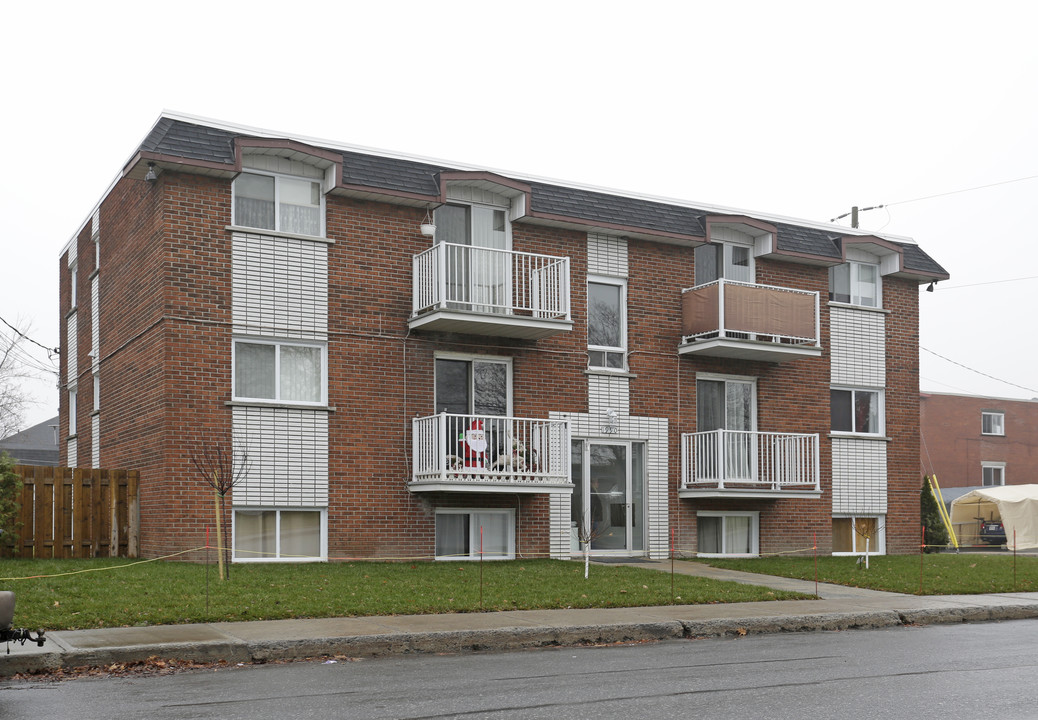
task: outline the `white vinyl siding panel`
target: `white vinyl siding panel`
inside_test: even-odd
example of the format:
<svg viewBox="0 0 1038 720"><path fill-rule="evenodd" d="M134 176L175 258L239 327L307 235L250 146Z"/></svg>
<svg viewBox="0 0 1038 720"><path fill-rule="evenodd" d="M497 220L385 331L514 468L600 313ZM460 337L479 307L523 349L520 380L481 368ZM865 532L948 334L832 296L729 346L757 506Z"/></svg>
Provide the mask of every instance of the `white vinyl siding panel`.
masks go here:
<svg viewBox="0 0 1038 720"><path fill-rule="evenodd" d="M602 374L589 374L588 379L589 410L592 415L605 412L608 408L615 410L622 415L630 413L630 381L628 377L619 377Z"/></svg>
<svg viewBox="0 0 1038 720"><path fill-rule="evenodd" d="M77 439L73 437L68 439L66 448L67 454L66 460L69 467L78 467L78 446Z"/></svg>
<svg viewBox="0 0 1038 720"><path fill-rule="evenodd" d="M885 313L858 310L849 308L830 307L831 336L831 382L835 385L881 388L885 386Z"/></svg>
<svg viewBox="0 0 1038 720"><path fill-rule="evenodd" d="M71 385L75 385L78 375L78 313L74 312L67 318L66 325L66 382Z"/></svg>
<svg viewBox="0 0 1038 720"><path fill-rule="evenodd" d="M98 368L100 360L99 353L99 329L100 325L99 310L99 275L95 274L91 281L91 354L92 352L91 365L92 369L95 373Z"/></svg>
<svg viewBox="0 0 1038 720"><path fill-rule="evenodd" d="M100 416L94 413L91 418L91 468L97 468L100 466Z"/></svg>
<svg viewBox="0 0 1038 720"><path fill-rule="evenodd" d="M568 559L571 554L571 509L572 495L568 493L553 493L549 497L550 533L549 548L551 559Z"/></svg>
<svg viewBox="0 0 1038 720"><path fill-rule="evenodd" d="M234 506L267 507L325 507L328 502L328 412L312 410L257 407L234 407L233 424L236 442L247 443L251 466L245 481L235 489L232 495Z"/></svg>
<svg viewBox="0 0 1038 720"><path fill-rule="evenodd" d="M588 274L624 278L628 277L628 251L626 239L591 233L587 237L588 255Z"/></svg>
<svg viewBox="0 0 1038 720"><path fill-rule="evenodd" d="M647 530L645 537L646 548L650 557L656 559L667 558L669 550L668 486L668 420L664 418L641 417L619 414L615 434L604 434L603 427L606 420L604 409L602 413L567 413L549 412L549 419L568 419L571 423L571 438L575 440L608 438L620 441L641 441L646 443L644 504L645 502ZM551 529L553 538L564 533L569 537L571 520L568 508L564 516L552 516L553 525Z"/></svg>
<svg viewBox="0 0 1038 720"><path fill-rule="evenodd" d="M319 340L327 339L328 294L327 243L241 233L235 233L233 245L233 323L235 332L259 336Z"/></svg>
<svg viewBox="0 0 1038 720"><path fill-rule="evenodd" d="M887 443L881 440L850 438L833 438L833 513L866 515L887 513Z"/></svg>

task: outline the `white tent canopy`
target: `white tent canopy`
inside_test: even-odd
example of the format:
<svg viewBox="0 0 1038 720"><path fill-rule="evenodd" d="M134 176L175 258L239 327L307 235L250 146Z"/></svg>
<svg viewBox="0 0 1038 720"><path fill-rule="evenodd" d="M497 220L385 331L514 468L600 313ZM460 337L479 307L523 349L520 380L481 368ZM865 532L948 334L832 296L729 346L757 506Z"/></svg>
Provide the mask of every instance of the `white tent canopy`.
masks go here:
<svg viewBox="0 0 1038 720"><path fill-rule="evenodd" d="M968 492L952 501L950 514L953 526L957 528L978 522L977 518L990 519L1001 519L1006 532L1007 545L1012 550L1015 536L1016 549L1021 550L1038 548L1038 484L985 487Z"/></svg>

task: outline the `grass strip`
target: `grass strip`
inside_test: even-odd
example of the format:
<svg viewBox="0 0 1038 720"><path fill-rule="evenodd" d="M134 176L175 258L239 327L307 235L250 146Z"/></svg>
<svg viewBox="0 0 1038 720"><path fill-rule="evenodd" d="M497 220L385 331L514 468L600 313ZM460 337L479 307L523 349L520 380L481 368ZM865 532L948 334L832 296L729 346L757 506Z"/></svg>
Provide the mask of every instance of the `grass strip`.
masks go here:
<svg viewBox="0 0 1038 720"><path fill-rule="evenodd" d="M941 553L924 555L921 563L919 555L881 556L870 557L868 570L855 556L819 557L817 561L819 582L909 594L937 595L1030 592L1038 590L1038 557L1006 554ZM702 558L698 560L716 567L814 581L815 577L815 558L799 557L769 557L753 559L734 559ZM920 573L922 569L922 590L920 594Z"/></svg>
<svg viewBox="0 0 1038 720"><path fill-rule="evenodd" d="M583 563L546 560L499 561L483 563L482 584L477 562L270 564L235 564L229 581L219 582L215 567L209 567L207 611L206 566L176 562L139 564L117 559L73 560L40 560L0 559L0 579L55 575L86 569L113 568L109 571L19 580L0 580L0 588L14 590L17 598L15 621L18 626L54 630L227 621L570 608L598 608L743 602L810 597L761 587L681 575L675 576L673 597L669 573L620 565L592 565L588 581L583 578Z"/></svg>

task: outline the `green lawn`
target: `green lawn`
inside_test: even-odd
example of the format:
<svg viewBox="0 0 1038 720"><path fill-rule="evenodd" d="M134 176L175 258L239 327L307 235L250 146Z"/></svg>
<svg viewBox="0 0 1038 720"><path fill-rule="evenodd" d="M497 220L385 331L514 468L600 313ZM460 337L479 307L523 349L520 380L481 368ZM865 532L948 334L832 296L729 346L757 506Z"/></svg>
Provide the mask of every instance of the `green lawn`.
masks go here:
<svg viewBox="0 0 1038 720"><path fill-rule="evenodd" d="M1014 556L1007 554L924 554L921 564L919 555L869 557L869 570L858 564L856 557L818 557L818 581L857 587L920 595L920 571L922 571L922 594L967 594L1038 591L1038 556L1017 556L1014 575ZM706 559L701 560L713 566L779 576L815 580L815 559L810 557L770 557L757 559L736 560Z"/></svg>
<svg viewBox="0 0 1038 720"><path fill-rule="evenodd" d="M614 607L741 602L806 597L765 588L677 575L672 596L670 573L617 565L591 565L589 580L583 580L583 563L540 560L483 563L481 572L479 563L397 563L253 564L232 566L230 581L219 582L215 565L209 569L208 598L205 565L167 562L137 563L128 560L0 560L0 589L16 591L16 626L52 630L142 625L291 618L464 612L523 609Z"/></svg>

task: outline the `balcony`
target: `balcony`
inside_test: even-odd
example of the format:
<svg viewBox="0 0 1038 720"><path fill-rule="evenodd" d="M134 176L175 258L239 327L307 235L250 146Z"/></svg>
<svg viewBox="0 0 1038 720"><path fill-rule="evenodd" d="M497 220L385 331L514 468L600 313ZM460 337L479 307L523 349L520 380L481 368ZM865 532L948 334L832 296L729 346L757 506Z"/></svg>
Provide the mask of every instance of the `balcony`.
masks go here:
<svg viewBox="0 0 1038 720"><path fill-rule="evenodd" d="M570 437L568 421L492 416L441 414L413 420L412 480L407 485L412 492L477 492L546 493L571 492L570 465Z"/></svg>
<svg viewBox="0 0 1038 720"><path fill-rule="evenodd" d="M448 243L440 243L413 257L413 307L409 325L413 329L529 339L540 339L571 330L569 258L543 255Z"/></svg>
<svg viewBox="0 0 1038 720"><path fill-rule="evenodd" d="M783 362L821 355L818 293L721 279L717 281L684 290L682 300L683 331L678 354L696 354L717 357L774 362Z"/></svg>
<svg viewBox="0 0 1038 720"><path fill-rule="evenodd" d="M679 498L715 498L818 498L821 493L819 474L819 442L817 434L798 434L721 430L682 435L682 475Z"/></svg>

